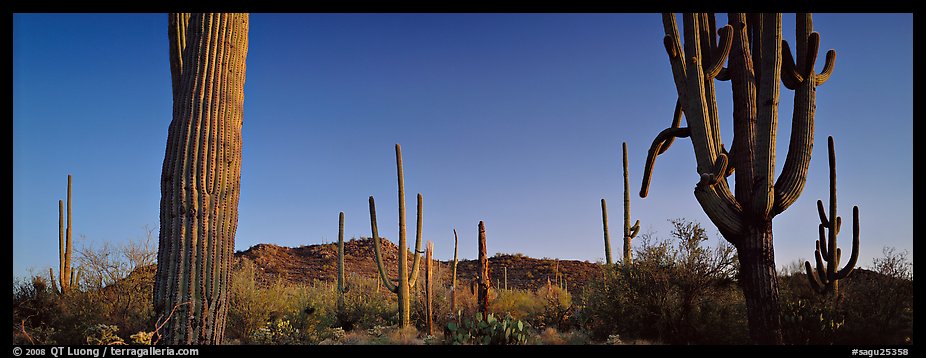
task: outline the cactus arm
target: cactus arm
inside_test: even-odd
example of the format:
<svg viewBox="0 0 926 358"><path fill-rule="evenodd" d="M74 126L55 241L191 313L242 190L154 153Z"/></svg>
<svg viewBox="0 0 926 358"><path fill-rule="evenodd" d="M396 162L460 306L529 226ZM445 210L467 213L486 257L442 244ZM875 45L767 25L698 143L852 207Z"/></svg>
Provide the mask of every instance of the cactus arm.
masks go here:
<svg viewBox="0 0 926 358"><path fill-rule="evenodd" d="M374 255L381 281L387 290L394 293L398 293L398 287L391 282L388 277L384 265L381 252L382 252L381 243L378 233L374 197L370 195L369 199L369 203L371 223L372 234L374 242Z"/></svg>
<svg viewBox="0 0 926 358"><path fill-rule="evenodd" d="M715 51L711 51L711 60L714 62L705 68L705 76L709 78L715 78L724 67L723 66L729 55L732 45L732 28L730 25L726 25L718 31L720 38L720 44Z"/></svg>
<svg viewBox="0 0 926 358"><path fill-rule="evenodd" d="M677 99L674 110L673 115L673 119L670 128L679 128L681 122L682 116L682 112L680 100ZM675 139L675 136L668 136L664 141L660 147L658 154L663 154L673 143Z"/></svg>
<svg viewBox="0 0 926 358"><path fill-rule="evenodd" d="M49 267L49 280L52 292L58 293L59 291L58 290L56 281L53 268Z"/></svg>
<svg viewBox="0 0 926 358"><path fill-rule="evenodd" d="M825 226L822 224L818 225L819 238L817 241L817 250L819 250L823 256L828 258L829 254L826 242Z"/></svg>
<svg viewBox="0 0 926 358"><path fill-rule="evenodd" d="M648 194L650 179L656 158L660 152L661 148L665 145L669 138L685 138L690 136L691 133L688 127L676 128L670 128L665 129L656 136L649 150L644 170L643 180L641 187L640 196L645 198Z"/></svg>
<svg viewBox="0 0 926 358"><path fill-rule="evenodd" d="M417 199L417 206L416 239L415 249L413 259L413 269L409 279L409 287L414 288L416 284L419 272L419 266L422 238L423 214L423 200L422 195L418 192Z"/></svg>
<svg viewBox="0 0 926 358"><path fill-rule="evenodd" d="M809 282L814 290L819 292L824 290L825 286L820 280L818 276L814 272L809 261L805 261L805 265L804 265L807 277Z"/></svg>
<svg viewBox="0 0 926 358"><path fill-rule="evenodd" d="M802 75L798 71L793 57L792 56L790 47L786 40L782 40L782 65L781 78L784 85L790 90L796 90L804 79Z"/></svg>
<svg viewBox="0 0 926 358"><path fill-rule="evenodd" d="M635 224L631 227L629 237L634 238L636 237L640 229L639 222L639 220L636 220Z"/></svg>
<svg viewBox="0 0 926 358"><path fill-rule="evenodd" d="M678 93L678 98L684 102L685 96L684 92L686 77L686 70L683 59L684 55L674 13L663 13L662 16L665 33L664 44L669 57L674 79Z"/></svg>
<svg viewBox="0 0 926 358"><path fill-rule="evenodd" d="M858 206L853 206L853 234L852 249L850 257L845 267L837 272L836 277L838 279L843 279L849 275L853 270L857 262L859 251L860 238L859 235L859 229Z"/></svg>
<svg viewBox="0 0 926 358"><path fill-rule="evenodd" d="M816 75L815 80L817 86L821 85L828 81L834 69L836 57L836 51L831 49L827 51L825 61L824 68L820 74Z"/></svg>
<svg viewBox="0 0 926 358"><path fill-rule="evenodd" d="M774 201L774 183L778 114L778 105L781 62L781 14L764 14L762 18L762 52L759 66L761 75L758 82L757 105L757 114L755 144L755 173L753 200L747 200L750 204L748 208L753 216L763 218L767 217L772 208Z"/></svg>
<svg viewBox="0 0 926 358"><path fill-rule="evenodd" d="M817 200L817 203L818 215L820 219L822 227L823 226L829 226L829 221L827 218L824 206L822 200Z"/></svg>

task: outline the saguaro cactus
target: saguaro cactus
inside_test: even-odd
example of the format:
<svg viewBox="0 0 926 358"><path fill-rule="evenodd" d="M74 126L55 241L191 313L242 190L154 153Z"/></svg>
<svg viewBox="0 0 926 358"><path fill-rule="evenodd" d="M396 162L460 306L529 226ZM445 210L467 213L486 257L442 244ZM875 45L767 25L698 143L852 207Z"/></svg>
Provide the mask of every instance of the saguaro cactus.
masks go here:
<svg viewBox="0 0 926 358"><path fill-rule="evenodd" d="M450 308L451 314L456 314L456 281L457 275L458 253L458 238L457 233L455 229L453 229L454 237L454 255L452 267L451 283L450 296Z"/></svg>
<svg viewBox="0 0 926 358"><path fill-rule="evenodd" d="M160 222L157 272L153 297L156 314L167 321L162 330L165 334L163 342L170 344L221 344L224 334L229 298L228 287L238 216L242 146L241 133L249 20L248 14L174 14L168 16L168 33L173 101L173 117L169 126L161 180Z"/></svg>
<svg viewBox="0 0 926 358"><path fill-rule="evenodd" d="M606 200L602 197L601 202L602 220L604 241L605 259L607 265L612 265L612 260L610 240L608 225L608 217Z"/></svg>
<svg viewBox="0 0 926 358"><path fill-rule="evenodd" d="M417 227L415 248L411 274L407 273L406 221L404 177L400 144L395 145L397 168L399 208L399 231L398 254L398 283L394 284L389 278L382 257L381 241L378 234L374 196L369 196L369 202L372 234L374 241L375 258L382 283L390 291L398 295L398 306L400 323L402 327L408 326L410 322L410 292L415 286L418 275L422 235L422 194L417 194Z"/></svg>
<svg viewBox="0 0 926 358"><path fill-rule="evenodd" d="M478 249L479 271L479 275L477 283L478 294L477 298L478 302L479 312L483 313L483 317L486 317L489 311L488 295L491 284L490 272L488 262L485 227L483 221L480 221L478 225Z"/></svg>
<svg viewBox="0 0 926 358"><path fill-rule="evenodd" d="M59 226L59 263L58 282L57 286L60 287L60 293L68 292L72 286L77 287L80 276L80 271L72 267L72 181L72 175L68 174L66 225L65 220L64 204L62 200L58 200ZM54 290L56 291L54 274L50 267L50 277Z"/></svg>
<svg viewBox="0 0 926 358"><path fill-rule="evenodd" d="M819 226L819 238L816 242L815 258L816 264L816 272L809 261L805 261L806 273L812 287L819 292L824 293L829 291L838 296L838 280L846 278L853 270L858 259L859 247L859 225L858 206L853 206L853 237L851 254L849 260L844 268L838 269L841 258L841 249L837 247L837 236L840 230L842 220L836 213L836 163L833 136L829 136L828 140L829 186L830 190L829 201L829 216L825 212L822 200L817 201L818 212L821 222Z"/></svg>
<svg viewBox="0 0 926 358"><path fill-rule="evenodd" d="M631 227L630 222L631 218L630 211L630 196L628 168L627 144L623 141L622 146L624 191L623 193L624 209L623 245L623 258L624 264L632 264L632 250L631 243L632 239L636 237L640 228L638 219Z"/></svg>
<svg viewBox="0 0 926 358"><path fill-rule="evenodd" d="M344 249L344 212L340 212L339 215L338 249L337 283L338 298L337 307L338 313L343 313L344 307L344 295L346 292L346 285L344 263L345 250Z"/></svg>
<svg viewBox="0 0 926 358"><path fill-rule="evenodd" d="M433 285L432 269L433 241L432 243L429 239L426 246L426 253L425 288L425 300L426 322L427 335L433 335L433 318L432 303L432 283Z"/></svg>
<svg viewBox="0 0 926 358"><path fill-rule="evenodd" d="M750 335L756 343L781 343L780 306L772 236L772 219L793 204L803 190L812 151L816 86L824 84L834 69L835 51L828 51L823 72L817 75L813 70L821 37L813 31L811 14L798 14L796 24L796 64L792 58L787 43L782 40L781 14L752 14L732 13L728 15L728 24L717 30L714 14L684 14L684 47L677 27L675 14L663 14L664 44L670 60L678 98L671 126L657 135L648 153L640 195L645 198L656 156L664 152L676 137L691 137L700 180L694 190L694 195L708 216L724 237L736 247L740 263L740 277L746 301ZM794 106L788 153L777 182L774 177L780 81L795 92ZM732 82L734 138L729 153L723 148L714 84L714 79ZM730 191L726 178L735 172L735 192ZM679 127L682 113L686 118L688 127ZM723 67L729 56L729 66Z"/></svg>

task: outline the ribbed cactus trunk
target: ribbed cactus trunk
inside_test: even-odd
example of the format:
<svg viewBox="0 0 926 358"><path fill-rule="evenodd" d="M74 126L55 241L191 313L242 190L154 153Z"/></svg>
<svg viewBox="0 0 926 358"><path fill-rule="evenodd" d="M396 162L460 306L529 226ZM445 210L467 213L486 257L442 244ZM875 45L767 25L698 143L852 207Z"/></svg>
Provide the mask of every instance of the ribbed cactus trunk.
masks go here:
<svg viewBox="0 0 926 358"><path fill-rule="evenodd" d="M602 220L604 243L605 257L605 261L608 266L613 265L612 257L608 224L608 216L606 200L602 197L601 202Z"/></svg>
<svg viewBox="0 0 926 358"><path fill-rule="evenodd" d="M487 251L485 226L483 221L480 221L478 225L478 245L479 275L477 284L478 292L477 301L479 312L483 313L483 318L487 317L489 310L489 306L488 299L491 282Z"/></svg>
<svg viewBox="0 0 926 358"><path fill-rule="evenodd" d="M426 265L425 276L425 300L426 322L426 330L428 335L433 335L433 328L432 285L433 285L432 270L433 243L429 239L426 246L426 257L425 261Z"/></svg>
<svg viewBox="0 0 926 358"><path fill-rule="evenodd" d="M394 284L389 278L382 257L381 241L378 232L374 196L369 196L369 203L372 234L374 241L374 255L381 281L386 288L398 296L398 309L400 326L405 327L410 324L410 291L415 287L418 276L422 237L423 211L423 199L421 194L417 194L417 230L412 272L408 275L407 270L406 220L404 181L404 171L400 144L396 144L395 148L398 184L399 214L398 269L398 283Z"/></svg>
<svg viewBox="0 0 926 358"><path fill-rule="evenodd" d="M346 286L344 260L345 253L344 248L344 212L340 212L339 215L338 249L337 283L338 300L337 305L338 314L344 313L344 294L346 291Z"/></svg>
<svg viewBox="0 0 926 358"><path fill-rule="evenodd" d="M628 162L627 145L624 141L622 145L624 193L623 194L624 215L623 238L623 262L628 265L632 264L632 239L636 237L640 228L638 219L632 226L630 223L631 219L630 208L630 194L629 183Z"/></svg>
<svg viewBox="0 0 926 358"><path fill-rule="evenodd" d="M454 236L454 256L452 266L450 296L450 311L452 315L456 315L456 283L457 275L458 253L458 238L456 230L453 230Z"/></svg>
<svg viewBox="0 0 926 358"><path fill-rule="evenodd" d="M815 258L816 266L815 272L809 261L805 261L805 270L811 285L815 290L822 293L831 292L836 298L839 294L838 281L847 277L853 270L857 262L859 250L859 213L857 205L853 207L853 234L852 249L849 260L844 268L839 269L841 257L841 249L837 247L837 238L842 222L841 217L836 215L836 161L833 137L829 136L828 140L829 186L829 215L827 215L821 200L817 201L818 212L821 222L818 227L819 238L816 242Z"/></svg>
<svg viewBox="0 0 926 358"><path fill-rule="evenodd" d="M228 308L228 285L238 217L242 143L241 134L249 20L248 14L169 14L168 32L173 98L173 117L170 123L161 180L160 227L157 271L153 298L157 317L163 319L176 309L161 331L164 335L162 342L169 344L222 344Z"/></svg>
<svg viewBox="0 0 926 358"><path fill-rule="evenodd" d="M828 50L823 72L817 75L814 70L820 38L813 30L811 14L798 14L796 24L796 64L786 43L782 38L781 14L727 14L729 24L717 30L714 14L700 13L683 15L684 42L680 36L674 14L663 14L664 44L669 57L678 97L672 125L657 135L649 151L641 189L641 198L646 196L655 158L669 147L675 138L691 138L700 179L693 192L707 215L724 237L736 247L740 263L740 280L746 301L750 335L756 344L778 344L782 343L779 297L772 236L772 219L793 204L803 190L812 151L816 87L828 79L834 67L835 51ZM788 152L781 173L775 179L776 147L780 83L795 91L794 106ZM726 151L721 140L714 80L731 81L733 100L733 138L730 151ZM735 192L731 192L726 178L735 173ZM682 114L686 117L687 127L679 127Z"/></svg>

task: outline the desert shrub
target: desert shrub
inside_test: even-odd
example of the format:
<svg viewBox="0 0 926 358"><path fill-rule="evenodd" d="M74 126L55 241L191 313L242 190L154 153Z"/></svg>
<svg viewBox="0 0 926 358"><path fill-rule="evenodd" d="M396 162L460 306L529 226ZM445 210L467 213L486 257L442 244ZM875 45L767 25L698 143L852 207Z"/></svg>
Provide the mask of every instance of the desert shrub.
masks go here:
<svg viewBox="0 0 926 358"><path fill-rule="evenodd" d="M652 234L643 234L632 265L619 263L603 270L602 276L590 281L582 299L582 309L577 320L595 339L603 341L614 335L631 339L652 340L674 344L719 344L744 343L746 338L745 305L741 294L735 284L737 269L734 249L723 240L713 247L703 245L709 238L699 224L680 219L671 220L673 227L671 234L675 242L655 240Z"/></svg>

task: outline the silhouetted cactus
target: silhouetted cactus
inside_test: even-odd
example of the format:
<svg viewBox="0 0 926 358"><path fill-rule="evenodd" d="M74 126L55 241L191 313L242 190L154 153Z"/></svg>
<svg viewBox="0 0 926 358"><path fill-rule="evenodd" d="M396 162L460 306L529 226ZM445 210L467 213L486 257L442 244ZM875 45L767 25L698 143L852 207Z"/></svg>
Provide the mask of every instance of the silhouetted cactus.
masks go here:
<svg viewBox="0 0 926 358"><path fill-rule="evenodd" d="M66 225L65 227L65 219L64 204L62 200L58 200L59 226L59 263L58 282L57 286L60 287L60 291L56 288L54 274L50 267L50 278L52 282L54 291L62 293L68 292L72 286L77 286L79 281L79 275L72 266L72 184L72 175L68 174Z"/></svg>
<svg viewBox="0 0 926 358"><path fill-rule="evenodd" d="M172 86L173 112L169 126L161 179L160 224L156 274L153 300L156 319L167 319L162 331L165 344L221 344L223 339L228 309L230 273L237 225L240 188L243 104L249 21L249 14L209 13L185 14L171 13L168 17L169 60Z"/></svg>
<svg viewBox="0 0 926 358"><path fill-rule="evenodd" d="M478 245L479 275L477 283L478 295L477 297L479 310L485 318L489 311L489 307L488 298L491 282L487 251L485 226L483 221L480 221L478 225Z"/></svg>
<svg viewBox="0 0 926 358"><path fill-rule="evenodd" d="M456 314L456 283L457 275L458 253L458 238L457 233L455 229L453 229L454 237L454 255L452 267L452 272L450 294L450 310L451 314Z"/></svg>
<svg viewBox="0 0 926 358"><path fill-rule="evenodd" d="M631 218L630 211L630 196L628 168L628 161L627 146L626 142L622 142L623 165L624 195L623 199L624 203L624 216L623 239L623 260L624 264L632 264L632 248L631 243L632 239L636 237L640 228L638 219L631 227L630 222Z"/></svg>
<svg viewBox="0 0 926 358"><path fill-rule="evenodd" d="M740 278L746 302L750 335L756 343L766 344L781 343L780 306L772 236L772 219L793 204L803 190L812 152L816 87L828 79L834 68L835 51L828 51L823 73L815 74L814 69L820 38L813 30L811 14L798 14L796 24L796 64L792 58L787 43L782 40L781 14L753 14L731 13L727 16L729 24L717 30L714 13L683 14L684 48L677 26L675 14L667 13L662 16L665 31L664 44L670 61L678 98L672 124L656 136L648 153L640 195L645 198L656 157L667 149L675 138L691 138L700 179L694 190L694 195L707 215L724 237L736 247L740 263ZM776 182L774 178L780 81L795 92L794 107L788 153ZM714 79L732 82L733 108L733 139L729 153L723 148L714 83ZM735 173L735 192L731 192L725 177ZM689 127L679 127L683 113ZM729 68L723 68L729 56Z"/></svg>
<svg viewBox="0 0 926 358"><path fill-rule="evenodd" d="M346 291L346 285L344 265L344 258L345 254L344 245L344 213L340 211L339 216L338 249L337 283L338 300L337 307L339 313L343 313L344 307L344 294Z"/></svg>
<svg viewBox="0 0 926 358"><path fill-rule="evenodd" d="M426 261L425 280L425 294L426 330L428 335L433 335L433 329L432 290L432 267L433 243L428 239L426 247L426 256L425 263Z"/></svg>
<svg viewBox="0 0 926 358"><path fill-rule="evenodd" d="M398 283L394 284L388 277L382 258L381 240L378 234L374 196L369 196L369 202L372 234L374 241L375 258L382 283L390 291L398 295L398 305L400 326L404 327L410 324L410 292L415 286L418 275L422 235L422 194L417 194L417 228L412 273L407 275L406 219L404 181L404 176L400 144L395 144L398 183L399 219L398 258Z"/></svg>
<svg viewBox="0 0 926 358"><path fill-rule="evenodd" d="M829 187L829 216L825 212L822 200L817 201L818 212L821 222L819 226L819 238L816 242L815 258L816 264L816 270L814 270L809 261L805 261L806 274L811 285L815 290L822 293L831 292L838 296L838 281L847 277L853 270L857 261L859 252L859 225L858 206L853 206L853 234L852 249L849 261L844 268L838 269L841 258L841 249L837 247L837 236L840 230L842 219L835 214L837 210L836 187L836 163L833 137L831 135L828 139Z"/></svg>
<svg viewBox="0 0 926 358"><path fill-rule="evenodd" d="M608 217L606 200L602 197L601 202L602 220L604 241L605 257L605 261L607 265L612 265L612 259L610 241L609 231L608 226Z"/></svg>

